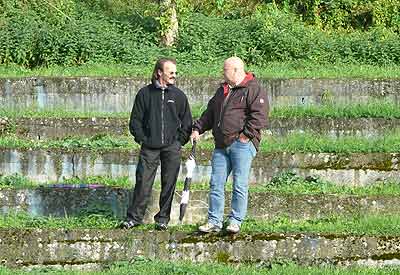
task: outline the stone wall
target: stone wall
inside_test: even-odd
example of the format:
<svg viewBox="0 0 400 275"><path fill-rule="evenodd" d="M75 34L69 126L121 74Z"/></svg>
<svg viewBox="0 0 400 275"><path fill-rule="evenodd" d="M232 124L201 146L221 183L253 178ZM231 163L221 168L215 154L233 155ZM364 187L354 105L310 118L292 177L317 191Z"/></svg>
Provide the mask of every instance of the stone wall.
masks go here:
<svg viewBox="0 0 400 275"><path fill-rule="evenodd" d="M377 181L397 181L400 177L400 170L399 165L400 153L370 153L366 154L360 153L344 154L322 153L258 153L253 162L250 174L250 184L262 184L269 181L274 177L285 171L292 171L303 177L316 176L328 181L341 185L357 185L361 186L371 184ZM20 174L39 182L62 182L63 178L77 177L81 178L97 175L101 176L118 177L127 176L134 181L137 161L137 151L98 151L88 152L82 150L73 152L54 149L50 151L42 150L32 150L0 149L0 170L3 175ZM197 157L197 164L193 176L193 182L208 182L211 174L210 160L212 152L198 150ZM184 181L186 173L183 163L178 179ZM185 152L183 159L187 156L189 152ZM160 168L156 177L159 179Z"/></svg>
<svg viewBox="0 0 400 275"><path fill-rule="evenodd" d="M102 213L107 213L119 219L125 219L128 202L131 194L131 189L96 187L81 188L70 186L61 187L43 187L31 189L6 189L0 190L0 214L14 213L20 211L25 212L32 216L68 217ZM364 196L317 194L313 195L301 194L283 194L251 191L249 195L248 216L258 220L271 220L284 216L293 220L316 219L331 217L332 215L351 216L398 214L400 210L400 198L393 196ZM204 222L207 216L208 204L208 191L191 190L189 204L183 222L187 224L196 224ZM154 189L145 217L145 223L154 223L153 217L159 210L158 202L160 192ZM179 210L181 190L177 190L173 202L170 224L179 224ZM229 214L230 208L231 192L226 192L225 215Z"/></svg>
<svg viewBox="0 0 400 275"><path fill-rule="evenodd" d="M42 108L55 108L84 111L121 112L129 112L132 108L134 97L138 89L148 83L148 79L132 78L97 78L93 77L49 78L43 77L39 78L7 78L0 79L0 106L15 108L37 107ZM364 102L371 99L384 98L399 103L400 80L391 80L373 79L369 80L355 79L260 79L261 83L268 93L272 105L278 106L316 104L326 101L332 101L336 103L347 103ZM211 98L222 79L200 78L181 78L176 85L187 93L190 104L205 104Z"/></svg>
<svg viewBox="0 0 400 275"><path fill-rule="evenodd" d="M260 263L269 264L281 261L289 261L304 265L320 264L361 265L375 266L400 264L400 238L396 236L370 236L319 234L280 234L260 233L233 235L210 235L202 236L194 233L141 231L109 230L40 230L9 230L0 230L0 262L4 265L12 267L29 267L40 266L92 268L106 263L118 261L129 261L139 256L154 259L172 261L189 261L194 263L211 262L236 263Z"/></svg>
<svg viewBox="0 0 400 275"><path fill-rule="evenodd" d="M129 118L104 118L94 117L92 118L20 118L16 119L8 118L4 118L0 119L0 133L14 132L23 137L27 137L37 139L44 139L63 138L69 136L90 136L106 134L111 135L129 135L128 124ZM337 119L325 118L293 118L281 119L275 118L270 120L268 130L263 131L263 135L284 136L290 133L299 132L311 132L332 137L351 136L375 137L391 131L400 129L400 119L366 118L351 119L341 118ZM208 131L205 135L210 138L211 134Z"/></svg>

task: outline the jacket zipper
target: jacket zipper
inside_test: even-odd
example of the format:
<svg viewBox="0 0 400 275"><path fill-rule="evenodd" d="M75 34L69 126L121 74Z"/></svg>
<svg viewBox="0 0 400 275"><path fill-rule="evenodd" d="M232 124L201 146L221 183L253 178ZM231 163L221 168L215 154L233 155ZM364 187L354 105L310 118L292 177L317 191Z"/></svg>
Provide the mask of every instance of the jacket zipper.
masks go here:
<svg viewBox="0 0 400 275"><path fill-rule="evenodd" d="M221 109L220 116L218 124L218 128L219 126L222 132L223 127L222 129L222 127L223 123L222 123L224 112L225 114L225 110L231 99L235 90L231 89L230 90L228 96L225 103L225 98L224 101L222 103L222 107Z"/></svg>
<svg viewBox="0 0 400 275"><path fill-rule="evenodd" d="M162 90L162 94L161 111L161 144L164 144L164 88L160 89Z"/></svg>

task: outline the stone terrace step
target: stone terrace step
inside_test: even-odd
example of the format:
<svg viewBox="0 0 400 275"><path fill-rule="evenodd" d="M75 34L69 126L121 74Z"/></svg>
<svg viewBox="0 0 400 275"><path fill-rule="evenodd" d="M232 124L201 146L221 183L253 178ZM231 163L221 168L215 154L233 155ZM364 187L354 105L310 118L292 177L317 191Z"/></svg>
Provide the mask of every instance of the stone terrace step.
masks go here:
<svg viewBox="0 0 400 275"><path fill-rule="evenodd" d="M263 184L284 171L293 171L302 177L313 176L318 176L327 181L338 184L347 185L357 185L364 186L378 181L397 181L400 177L400 153L357 153L345 154L323 153L258 153L253 163L250 176L250 184ZM61 181L65 178L77 177L81 178L98 175L114 177L129 176L134 182L137 160L137 151L89 151L79 150L74 152L54 149L47 150L0 149L0 170L2 175L20 174L38 182L48 182ZM211 151L198 150L197 159L197 166L194 171L193 182L208 182L211 174L210 159ZM183 165L178 179L184 180L186 174Z"/></svg>
<svg viewBox="0 0 400 275"><path fill-rule="evenodd" d="M173 261L180 261L184 260L196 263L207 262L262 263L266 264L280 261L289 261L304 265L327 264L352 265L400 265L400 236L370 236L319 234L274 234L264 233L242 234L234 236L224 235L199 236L193 233L113 230L47 230L43 229L31 230L18 230L8 229L0 231L0 262L4 265L11 267L22 267L45 266L93 268L106 263L131 260L138 256L154 259Z"/></svg>
<svg viewBox="0 0 400 275"><path fill-rule="evenodd" d="M128 134L128 118L110 118L95 117L91 118L16 118L18 119L4 118L0 119L0 133L8 131L6 130L14 127L18 135L38 139L44 139L61 138L73 135L76 136L92 136L100 134L119 135ZM308 131L333 137L337 137L346 135L359 136L378 136L387 131L400 128L400 119L366 118L358 118L352 119L340 118L336 119L328 118L271 118L269 129L263 133L278 136L286 136L288 133Z"/></svg>
<svg viewBox="0 0 400 275"><path fill-rule="evenodd" d="M41 77L39 78L18 78L0 79L0 106L10 107L15 109L36 106L40 108L59 108L71 110L113 112L127 112L131 110L135 95L139 88L144 86L150 80L135 78L109 78L85 77L53 78ZM399 103L400 80L380 79L363 80L359 79L260 79L261 83L265 87L269 94L271 105L278 106L313 104L319 104L325 100L333 99L338 103L345 103L364 102L370 99L383 98ZM204 104L211 98L222 79L200 78L179 78L177 85L187 94L191 104Z"/></svg>
<svg viewBox="0 0 400 275"><path fill-rule="evenodd" d="M76 188L64 186L64 188L46 187L27 189L0 189L0 214L14 213L20 211L25 212L32 216L70 217L90 213L108 212L118 219L125 219L129 196L131 190L119 188ZM293 220L328 218L334 215L345 215L345 216L398 214L400 210L400 198L396 196L358 196L352 195L318 194L311 195L303 194L283 194L264 192L250 192L249 199L248 216L260 220L270 220L285 216ZM203 223L207 217L208 201L208 191L193 190L190 194L189 204L183 222L187 224ZM145 218L145 223L153 223L153 217L158 211L158 205L159 191L154 189ZM180 197L180 189L174 197L170 224L178 224ZM226 192L226 215L230 210L231 192Z"/></svg>

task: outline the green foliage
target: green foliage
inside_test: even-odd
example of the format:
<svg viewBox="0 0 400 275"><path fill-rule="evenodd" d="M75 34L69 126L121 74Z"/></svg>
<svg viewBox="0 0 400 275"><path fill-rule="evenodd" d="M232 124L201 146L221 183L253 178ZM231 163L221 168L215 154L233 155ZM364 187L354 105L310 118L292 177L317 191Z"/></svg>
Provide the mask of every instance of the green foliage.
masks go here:
<svg viewBox="0 0 400 275"><path fill-rule="evenodd" d="M291 171L284 171L274 177L261 188L253 187L255 192L269 192L287 194L339 194L343 195L374 196L376 195L381 196L398 196L400 193L400 186L398 182L377 182L368 186L354 186L338 185L321 179L321 178L314 176L302 177Z"/></svg>
<svg viewBox="0 0 400 275"><path fill-rule="evenodd" d="M11 175L5 176L7 175L1 175L0 173L0 189L3 188L12 188L31 187L37 185L24 176L17 174Z"/></svg>
<svg viewBox="0 0 400 275"><path fill-rule="evenodd" d="M0 136L0 147L5 148L15 148L36 149L40 148L45 149L58 148L66 150L71 150L88 149L96 151L97 150L117 150L115 149L131 150L139 147L133 140L130 136L124 136L116 137L105 135L99 135L88 138L76 137L68 137L60 139L50 140L37 140L21 139L13 135L10 135L3 137Z"/></svg>
<svg viewBox="0 0 400 275"><path fill-rule="evenodd" d="M285 138L268 136L262 139L260 146L261 152L295 152L336 153L350 153L354 152L369 153L400 152L400 134L397 132L391 132L383 134L381 136L372 138L347 136L337 138L305 132L300 134L296 133L287 135ZM90 138L76 137L69 137L58 140L28 140L13 136L0 137L0 148L43 149L50 149L58 148L66 150L79 150L83 149L96 151L117 150L127 150L138 149L139 145L135 143L130 136L120 136L116 137L108 136L95 136ZM215 147L213 141L207 140L203 140L198 143L199 150L211 150ZM189 142L184 148L190 150Z"/></svg>
<svg viewBox="0 0 400 275"><path fill-rule="evenodd" d="M322 102L329 102L324 104L318 105L286 106L276 106L271 109L270 118L301 118L305 117L332 118L336 118L340 119L345 118L383 118L387 119L396 118L400 118L400 110L394 102L387 100L373 100L363 103L333 104L332 97L325 93L322 97ZM0 117L7 117L7 122L4 127L0 129L0 135L17 133L17 120L21 118L51 118L55 119L59 118L120 118L121 122L129 120L129 113L123 112L98 112L94 111L86 112L69 111L64 109L38 109L32 107L18 110L7 108L0 108ZM206 108L207 104L195 104L191 106L192 118L198 118Z"/></svg>
<svg viewBox="0 0 400 275"><path fill-rule="evenodd" d="M87 138L68 137L58 140L52 140L44 143L43 145L48 148L54 148L59 147L67 149L77 149L81 148L100 149L112 149L123 148L125 149L133 147L132 140L129 136L119 137L118 138L107 135L97 135Z"/></svg>
<svg viewBox="0 0 400 275"><path fill-rule="evenodd" d="M11 134L15 134L17 129L15 122L9 119L8 118L7 116L3 116L1 113L4 111L0 109L0 122L1 120L0 127L0 136L5 135Z"/></svg>
<svg viewBox="0 0 400 275"><path fill-rule="evenodd" d="M122 62L134 64L142 64L149 61L142 51L148 52L148 47L157 40L154 31L156 27L148 24L150 18L143 18L139 15L133 15L122 17L122 15L107 14L101 7L106 8L105 1L98 1L94 4L77 1L57 1L38 0L27 3L23 1L4 1L4 23L0 31L0 63L15 63L30 67L41 66L47 66L52 64L69 65L77 65L87 63L115 63Z"/></svg>
<svg viewBox="0 0 400 275"><path fill-rule="evenodd" d="M326 0L276 1L241 0L227 1L223 0L211 1L177 0L180 23L178 40L175 48L159 48L160 16L157 1L99 0L92 1L58 0L9 1L1 0L0 5L0 64L17 64L31 68L56 65L69 66L88 64L129 64L137 66L151 66L159 56L175 56L180 64L190 66L197 65L204 69L205 65L219 63L228 56L236 55L242 57L249 65L266 66L273 62L313 62L317 64L370 64L375 65L400 64L400 46L399 29L400 23L399 0L391 0L350 0L330 1Z"/></svg>
<svg viewBox="0 0 400 275"><path fill-rule="evenodd" d="M292 61L288 62L271 62L263 66L247 65L247 70L255 73L258 78L288 79L295 78L319 78L332 79L337 78L380 79L387 79L400 78L400 66L395 64L385 65L345 64L321 64L311 61ZM78 66L68 66L52 65L48 67L42 67L28 68L18 65L0 65L0 76L4 78L11 77L36 77L40 76L49 77L79 77L83 76L96 77L139 77L149 79L155 64L149 64L142 66L138 65L120 64L85 64ZM203 63L178 64L179 78L183 76L188 77L215 77L222 78L221 61Z"/></svg>
<svg viewBox="0 0 400 275"><path fill-rule="evenodd" d="M182 58L182 63L191 62L203 63L221 61L228 56L238 55L250 63L260 57L256 48L254 48L254 38L253 33L255 33L257 28L261 27L259 22L247 18L243 19L224 19L220 17L212 16L207 16L200 14L193 14L190 19L182 23L177 46L177 50Z"/></svg>
<svg viewBox="0 0 400 275"><path fill-rule="evenodd" d="M110 275L114 274L125 275L139 275L143 274L156 275L177 274L186 275L207 275L211 274L228 275L280 275L284 274L299 275L309 274L314 275L356 275L398 274L400 268L391 266L379 267L348 267L326 266L301 266L285 261L273 262L272 264L266 263L259 263L255 264L245 263L238 264L216 263L196 263L184 261L173 262L156 260L139 257L135 257L131 262L114 262L106 265L103 270L96 272L88 272L88 274L100 275ZM29 271L25 271L18 269L5 268L0 266L0 274L4 275L25 274L46 274L80 275L87 273L77 270L57 270L52 267L36 267Z"/></svg>
<svg viewBox="0 0 400 275"><path fill-rule="evenodd" d="M301 17L307 24L311 24L326 29L357 29L366 30L372 27L383 27L390 28L395 31L399 32L400 14L400 1L395 0L322 0L279 0L273 1L281 7L288 9Z"/></svg>
<svg viewBox="0 0 400 275"><path fill-rule="evenodd" d="M326 233L330 232L346 234L388 235L397 235L400 228L400 217L395 215L361 215L350 217L346 217L339 215L331 215L333 216L318 219L302 220L298 220L294 221L284 216L271 221L257 220L250 219L242 225L241 231L250 232L289 232L298 233L303 232Z"/></svg>
<svg viewBox="0 0 400 275"><path fill-rule="evenodd" d="M286 107L288 106L273 107L271 113L271 117L276 118L288 118L311 117L334 118L384 118L388 119L393 118L400 118L400 111L397 105L393 101L385 100L374 100L364 103L335 104L329 102L333 98L329 98L326 94L323 100L328 102L319 106L314 105L304 106L294 106Z"/></svg>
<svg viewBox="0 0 400 275"><path fill-rule="evenodd" d="M267 182L265 186L267 190L280 193L300 193L304 194L333 193L351 193L351 188L342 187L338 187L337 185L325 181L318 177L314 176L309 176L305 178L298 176L295 172L291 171L284 171L278 175L273 177L270 182ZM368 192L366 189L364 192Z"/></svg>
<svg viewBox="0 0 400 275"><path fill-rule="evenodd" d="M378 64L382 65L392 63L397 64L400 59L399 35L387 29L375 28L367 32L355 31L349 33L336 31L326 32L320 30L314 26L308 26L301 21L295 18L289 13L284 13L273 6L270 6L258 14L259 20L264 20L264 26L256 31L253 37L257 39L256 48L263 50L262 60L255 63L262 65L266 62L275 61L279 61L283 62L299 60L306 61L312 61L316 63L333 63Z"/></svg>
<svg viewBox="0 0 400 275"><path fill-rule="evenodd" d="M308 177L304 179L299 176L294 172L290 171L286 171L277 176L274 176L268 184L267 182L267 187L270 186L278 187L282 186L300 184L305 184L318 185L323 184L323 180L322 182L319 178L312 177Z"/></svg>
<svg viewBox="0 0 400 275"><path fill-rule="evenodd" d="M200 13L205 15L218 16L227 19L236 19L247 16L251 15L254 11L264 1L256 0L207 0L203 1L193 0L176 0L178 11L180 15L184 17L191 13Z"/></svg>
<svg viewBox="0 0 400 275"><path fill-rule="evenodd" d="M97 184L112 187L132 188L132 183L130 179L127 176L123 177L119 177L115 178L106 176L89 176L82 178L76 177L65 179L61 182L64 184Z"/></svg>
<svg viewBox="0 0 400 275"><path fill-rule="evenodd" d="M78 217L54 218L56 217L30 217L27 213L21 212L12 213L5 215L0 216L0 228L63 228L67 229L76 228L95 228L108 229L115 228L119 223L119 221L108 216L104 216L100 214L92 214L84 216Z"/></svg>
<svg viewBox="0 0 400 275"><path fill-rule="evenodd" d="M296 152L335 153L350 153L354 152L367 153L371 153L375 152L379 153L388 152L396 152L400 151L400 134L395 132L376 137L371 138L347 136L336 138L306 132L304 133L293 133L284 138L280 137L265 137L261 142L261 151L268 152Z"/></svg>
<svg viewBox="0 0 400 275"><path fill-rule="evenodd" d="M7 123L6 127L4 131L8 133L15 133L17 127L13 121L9 118L52 118L90 118L97 117L118 118L122 118L129 119L129 112L108 112L86 111L82 112L78 111L70 111L62 108L56 109L58 108L41 109L33 107L30 107L18 110L13 108L4 108L0 107L0 117L4 117L7 118ZM0 134L2 134L1 129Z"/></svg>
<svg viewBox="0 0 400 275"><path fill-rule="evenodd" d="M366 186L352 186L338 185L321 179L315 176L309 176L305 178L298 176L294 171L285 171L273 177L270 182L249 186L251 192L261 193L296 194L333 194L367 196L375 195L382 196L396 196L400 195L400 186L399 182L393 182L387 181L379 182ZM90 176L82 178L77 177L69 178L65 178L59 183L55 184L70 185L89 185L93 184L107 186L107 187L132 189L132 181L127 177L119 177L115 178L110 176ZM23 188L46 187L47 184L53 185L53 182L44 183L31 181L26 176L16 174L8 176L0 176L0 188L14 189ZM209 190L209 182L194 183L191 187L191 191L205 191ZM102 205L93 209L88 209L87 213L97 213L101 212L104 214L105 210ZM183 190L184 185L184 181L178 181L176 185L176 191ZM153 190L161 190L161 181L154 181ZM225 186L226 191L232 191L232 182L228 181ZM179 197L179 193L174 194ZM107 210L107 214L111 214Z"/></svg>
<svg viewBox="0 0 400 275"><path fill-rule="evenodd" d="M296 233L335 233L377 235L398 235L400 227L400 217L397 215L372 215L346 216L335 215L319 219L299 220L292 220L283 216L273 220L256 220L249 218L242 224L241 233L254 233L258 232L269 233L275 232ZM21 229L32 228L42 228L55 229L59 228L68 229L88 228L105 229L113 229L120 223L116 219L98 214L92 214L84 216L76 217L57 218L53 217L32 217L23 212L18 212L0 216L0 228L17 228ZM179 231L193 231L197 229L192 225L187 225L183 226L171 226L170 232L179 228ZM141 227L136 230L152 230L153 226L149 224Z"/></svg>

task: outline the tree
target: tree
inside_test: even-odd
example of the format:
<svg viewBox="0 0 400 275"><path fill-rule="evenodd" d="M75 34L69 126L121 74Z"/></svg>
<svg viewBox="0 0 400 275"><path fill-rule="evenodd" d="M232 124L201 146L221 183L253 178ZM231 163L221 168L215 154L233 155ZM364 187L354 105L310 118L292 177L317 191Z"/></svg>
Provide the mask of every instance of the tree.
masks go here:
<svg viewBox="0 0 400 275"><path fill-rule="evenodd" d="M161 42L163 45L168 47L174 44L178 34L178 22L176 8L176 4L174 0L160 0L160 15L161 37Z"/></svg>

